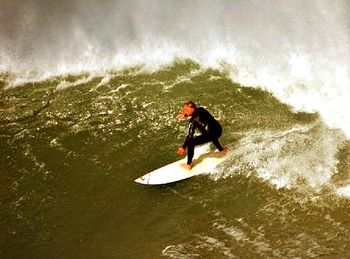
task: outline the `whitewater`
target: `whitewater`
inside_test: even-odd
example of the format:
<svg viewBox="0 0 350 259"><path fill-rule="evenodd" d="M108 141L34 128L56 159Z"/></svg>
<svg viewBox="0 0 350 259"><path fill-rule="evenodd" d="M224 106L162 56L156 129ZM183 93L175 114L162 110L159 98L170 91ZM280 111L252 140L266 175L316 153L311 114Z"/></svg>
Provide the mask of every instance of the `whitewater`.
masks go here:
<svg viewBox="0 0 350 259"><path fill-rule="evenodd" d="M210 1L187 3L183 1L137 1L129 3L128 1L107 1L99 5L91 1L80 2L68 1L63 5L55 3L41 5L41 1L28 1L24 3L4 3L1 12L2 21L0 47L1 71L17 72L12 84L24 79L85 71L105 71L109 69L133 66L142 64L152 69L171 62L176 58L189 58L209 67L221 68L229 73L232 80L246 85L260 87L269 91L282 101L291 105L298 111L319 112L328 126L342 129L346 135L350 135L350 119L347 111L349 107L350 58L349 6L348 1L276 1L269 1L263 4L253 1L244 2L236 1Z"/></svg>

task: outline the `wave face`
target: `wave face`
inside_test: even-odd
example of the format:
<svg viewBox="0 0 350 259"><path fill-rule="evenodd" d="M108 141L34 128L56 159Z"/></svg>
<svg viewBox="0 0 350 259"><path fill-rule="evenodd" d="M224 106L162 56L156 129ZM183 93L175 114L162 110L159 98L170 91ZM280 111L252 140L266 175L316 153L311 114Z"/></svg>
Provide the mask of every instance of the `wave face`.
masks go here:
<svg viewBox="0 0 350 259"><path fill-rule="evenodd" d="M53 250L58 257L123 258L153 258L164 256L172 258L269 257L336 256L349 257L350 231L348 225L350 186L349 164L350 144L342 131L328 128L317 114L291 112L290 107L280 102L266 91L242 86L231 81L227 74L207 68L188 60L151 72L146 72L140 68L112 71L102 76L88 73L55 77L39 82L29 82L21 86L0 90L0 142L1 146L0 167L2 187L0 191L0 228L5 230L0 234L0 256L20 258L30 255L35 258L50 257ZM175 117L182 107L182 103L189 99L206 108L223 124L222 144L231 146L232 153L221 166L208 175L195 177L175 184L148 188L134 183L135 178L178 159L175 148L182 144L188 129L187 122L178 122Z"/></svg>

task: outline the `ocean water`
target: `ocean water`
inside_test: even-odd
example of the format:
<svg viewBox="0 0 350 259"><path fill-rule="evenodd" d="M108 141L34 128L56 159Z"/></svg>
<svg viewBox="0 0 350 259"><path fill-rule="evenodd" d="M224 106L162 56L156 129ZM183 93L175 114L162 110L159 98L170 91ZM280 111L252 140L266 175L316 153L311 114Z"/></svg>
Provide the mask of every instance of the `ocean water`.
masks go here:
<svg viewBox="0 0 350 259"><path fill-rule="evenodd" d="M350 256L350 115L350 50L348 46L350 35L349 3L345 1L256 1L123 1L82 2L65 0L58 3L35 0L22 3L18 1L0 2L0 107L0 258L307 258L312 257L345 258ZM145 186L134 183L134 179L150 171L179 159L175 149L182 144L188 129L187 123L177 121L176 116L188 99L209 110L223 125L222 143L232 149L224 163L210 173L172 184L159 186Z"/></svg>

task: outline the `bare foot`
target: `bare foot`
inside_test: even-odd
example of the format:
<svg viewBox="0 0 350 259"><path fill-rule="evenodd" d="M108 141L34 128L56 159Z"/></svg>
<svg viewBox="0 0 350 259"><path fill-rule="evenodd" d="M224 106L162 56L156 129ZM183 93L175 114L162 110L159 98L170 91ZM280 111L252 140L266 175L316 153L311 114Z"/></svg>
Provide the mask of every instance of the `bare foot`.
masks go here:
<svg viewBox="0 0 350 259"><path fill-rule="evenodd" d="M225 156L228 151L228 148L226 147L225 146L223 150L219 152L220 156Z"/></svg>
<svg viewBox="0 0 350 259"><path fill-rule="evenodd" d="M187 170L191 170L192 166L193 165L184 164L184 163L180 165L181 167Z"/></svg>

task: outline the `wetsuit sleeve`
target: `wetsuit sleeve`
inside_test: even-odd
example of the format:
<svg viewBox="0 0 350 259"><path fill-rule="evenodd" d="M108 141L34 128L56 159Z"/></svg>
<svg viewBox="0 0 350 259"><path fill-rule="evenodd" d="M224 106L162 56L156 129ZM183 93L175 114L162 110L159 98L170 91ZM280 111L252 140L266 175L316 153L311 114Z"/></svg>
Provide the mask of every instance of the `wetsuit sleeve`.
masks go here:
<svg viewBox="0 0 350 259"><path fill-rule="evenodd" d="M191 140L192 139L193 139L194 134L195 130L195 126L193 122L192 121L189 125L189 129L188 134L185 140L183 145L182 146L183 148L187 148L188 145Z"/></svg>

